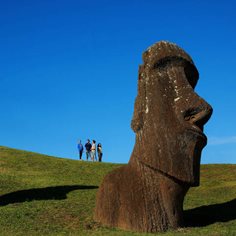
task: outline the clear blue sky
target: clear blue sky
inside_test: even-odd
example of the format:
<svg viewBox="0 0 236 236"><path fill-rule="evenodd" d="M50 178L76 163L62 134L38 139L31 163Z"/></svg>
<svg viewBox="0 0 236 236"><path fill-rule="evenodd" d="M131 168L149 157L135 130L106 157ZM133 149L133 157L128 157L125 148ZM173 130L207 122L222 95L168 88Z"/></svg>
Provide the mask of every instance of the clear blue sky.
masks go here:
<svg viewBox="0 0 236 236"><path fill-rule="evenodd" d="M141 54L152 44L161 40L167 40L176 43L191 55L200 73L200 78L195 91L213 106L214 112L204 131L208 137L208 144L202 155L202 163L236 163L236 111L235 107L236 69L236 14L236 0L204 0L200 1L176 0L163 1L153 0L119 0L115 1L107 0L66 0L42 0L38 1L22 0L9 0L0 2L0 145L74 159L78 158L76 145L79 138L84 144L87 138L94 139L103 144L104 154L104 161L123 163L128 162L134 143L135 136L130 126L137 89L138 66L142 63Z"/></svg>

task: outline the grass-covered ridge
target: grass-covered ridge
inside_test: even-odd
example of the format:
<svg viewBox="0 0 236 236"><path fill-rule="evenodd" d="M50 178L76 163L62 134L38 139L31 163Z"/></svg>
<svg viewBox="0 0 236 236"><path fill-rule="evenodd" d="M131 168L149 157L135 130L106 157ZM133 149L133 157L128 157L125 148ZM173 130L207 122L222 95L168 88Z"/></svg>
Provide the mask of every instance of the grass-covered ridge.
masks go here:
<svg viewBox="0 0 236 236"><path fill-rule="evenodd" d="M0 235L110 235L154 235L152 234L143 234L124 231L116 229L112 229L98 225L93 220L93 210L95 206L95 198L97 190L105 174L121 165L104 163L96 163L58 158L52 157L30 152L21 151L0 146ZM215 235L236 235L236 165L202 165L201 172L201 186L197 188L191 188L185 199L185 216L188 227L174 231L169 231L165 233L160 233L157 235Z"/></svg>

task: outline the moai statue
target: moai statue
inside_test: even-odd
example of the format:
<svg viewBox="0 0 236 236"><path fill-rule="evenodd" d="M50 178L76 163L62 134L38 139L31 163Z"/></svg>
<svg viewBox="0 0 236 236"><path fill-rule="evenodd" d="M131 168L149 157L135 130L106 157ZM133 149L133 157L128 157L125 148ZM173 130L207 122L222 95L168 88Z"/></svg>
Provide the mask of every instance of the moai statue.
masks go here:
<svg viewBox="0 0 236 236"><path fill-rule="evenodd" d="M203 99L196 94L194 90L198 79L198 71L189 55L176 45L162 40L150 47L143 55L143 64L139 69L138 89L131 126L136 134L136 142L128 165L119 168L106 175L97 194L95 213L94 217L96 221L108 226L142 232L154 232L177 228L183 226L183 205L184 197L190 187L199 185L200 163L201 152L207 142L207 138L203 133L203 127L212 114L212 107Z"/></svg>

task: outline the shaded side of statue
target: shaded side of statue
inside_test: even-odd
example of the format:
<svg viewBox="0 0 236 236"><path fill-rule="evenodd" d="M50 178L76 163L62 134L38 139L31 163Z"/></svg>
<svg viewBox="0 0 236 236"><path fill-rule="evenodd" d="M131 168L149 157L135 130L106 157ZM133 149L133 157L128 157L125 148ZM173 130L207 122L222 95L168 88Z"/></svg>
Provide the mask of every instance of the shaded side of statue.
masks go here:
<svg viewBox="0 0 236 236"><path fill-rule="evenodd" d="M128 165L119 168L105 176L97 194L95 213L94 217L96 221L108 226L142 232L154 232L177 228L183 226L183 203L184 197L190 187L199 185L200 162L201 152L208 140L203 132L203 127L212 114L212 107L194 91L199 76L196 68L189 55L176 45L162 40L148 49L143 55L143 64L139 69L138 89L131 126L136 134L135 145Z"/></svg>

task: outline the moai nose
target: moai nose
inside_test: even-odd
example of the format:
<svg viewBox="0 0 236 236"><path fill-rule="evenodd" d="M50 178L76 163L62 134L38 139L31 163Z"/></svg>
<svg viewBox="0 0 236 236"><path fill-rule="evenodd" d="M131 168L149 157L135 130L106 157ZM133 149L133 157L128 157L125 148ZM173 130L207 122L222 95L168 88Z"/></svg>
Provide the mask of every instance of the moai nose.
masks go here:
<svg viewBox="0 0 236 236"><path fill-rule="evenodd" d="M213 111L212 107L203 99L197 96L196 95L197 99L195 98L191 106L183 113L184 119L186 121L197 126L202 130L203 130L203 127L207 122L211 116Z"/></svg>

